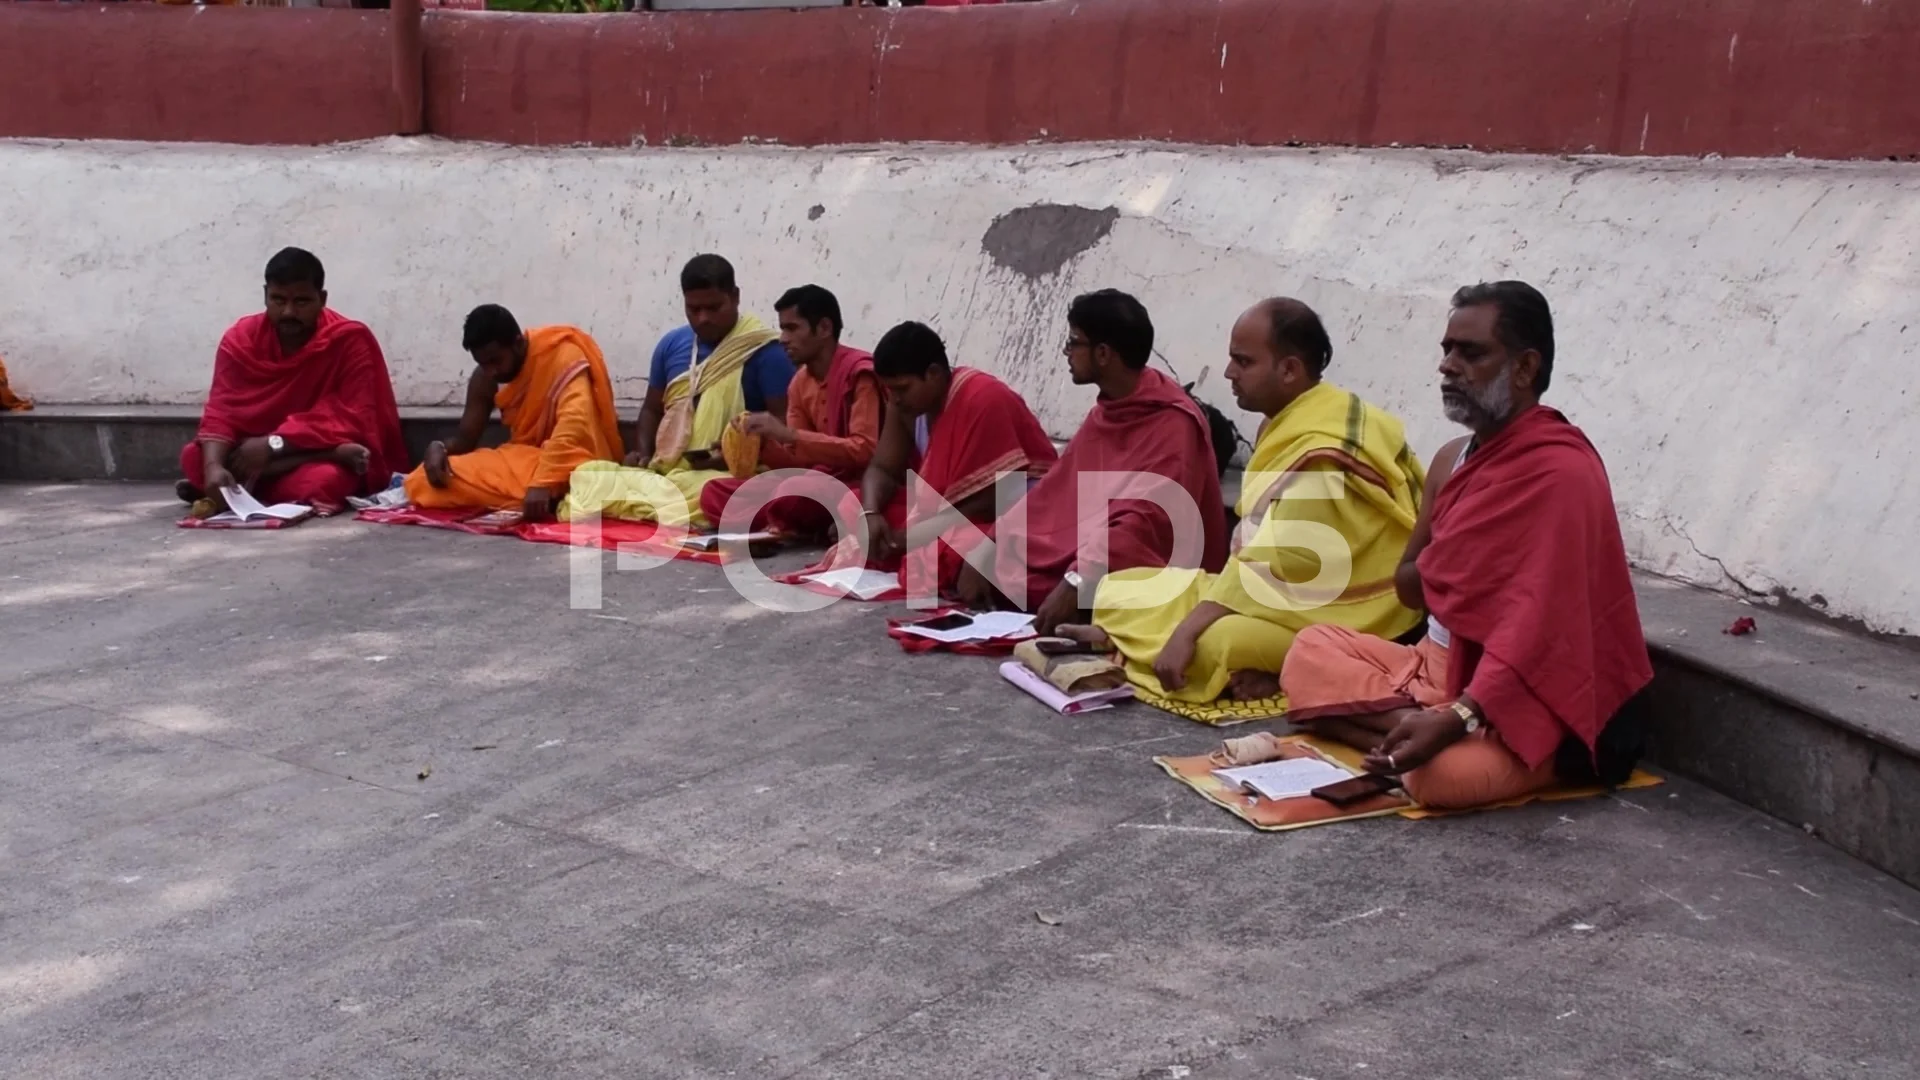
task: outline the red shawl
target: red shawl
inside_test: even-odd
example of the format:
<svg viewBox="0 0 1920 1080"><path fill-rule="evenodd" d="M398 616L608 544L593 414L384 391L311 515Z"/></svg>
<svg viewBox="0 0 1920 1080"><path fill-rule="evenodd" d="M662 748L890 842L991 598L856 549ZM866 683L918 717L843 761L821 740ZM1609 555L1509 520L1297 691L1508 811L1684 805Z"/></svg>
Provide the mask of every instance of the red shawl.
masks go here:
<svg viewBox="0 0 1920 1080"><path fill-rule="evenodd" d="M1002 473L1025 470L1031 478L1046 474L1059 455L1035 416L1020 395L997 379L979 369L955 368L946 401L938 416L930 421L928 443L924 456L916 451L912 468L929 488L950 503L957 503L991 486ZM915 506L908 520L914 520L934 510Z"/></svg>
<svg viewBox="0 0 1920 1080"><path fill-rule="evenodd" d="M1137 390L1123 399L1098 401L1067 446L1057 464L1024 500L1024 534L1011 536L1014 517L1002 517L995 528L1001 580L1011 586L1019 579L1015 556L1023 545L1027 562L1027 595L1009 597L1028 611L1045 599L1080 558L1083 541L1089 561L1113 570L1174 565L1219 571L1228 556L1229 538L1207 420L1185 391L1169 377L1150 369L1143 372ZM1200 516L1185 532L1189 550L1176 550L1176 532L1165 510L1145 498L1122 498L1144 481L1106 480L1107 501L1090 502L1083 517L1079 491L1082 473L1141 473L1167 478L1190 495Z"/></svg>
<svg viewBox="0 0 1920 1080"><path fill-rule="evenodd" d="M884 513L892 527L905 531L908 522L938 512L934 494L952 505L992 486L1002 473L1022 471L1034 479L1050 471L1059 455L1023 399L998 379L974 368L954 368L946 401L937 418L930 420L927 450L912 455L908 482ZM805 573L869 564L854 536L843 536L820 563L784 580L793 581ZM860 517L860 492L855 488L843 500L838 514L843 521ZM930 544L911 554L924 564L934 557L939 544ZM894 569L875 560L870 565L880 569Z"/></svg>
<svg viewBox="0 0 1920 1080"><path fill-rule="evenodd" d="M277 333L264 312L240 319L225 333L217 352L213 379L197 437L235 442L278 433L295 449L321 450L351 442L366 446L372 456L365 479L369 490L383 489L394 472L406 469L407 457L389 375L379 344L366 326L329 310L323 311L314 337L292 357L283 356Z"/></svg>
<svg viewBox="0 0 1920 1080"><path fill-rule="evenodd" d="M873 361L870 353L845 345L838 345L831 361L824 387L825 403L825 434L835 438L847 438L855 395L854 390L860 376L873 376Z"/></svg>
<svg viewBox="0 0 1920 1080"><path fill-rule="evenodd" d="M1602 460L1584 435L1556 410L1537 405L1516 418L1486 444L1475 448L1433 501L1431 542L1417 560L1428 608L1452 634L1448 692L1470 694L1507 746L1532 769L1549 760L1568 733L1578 736L1591 750L1599 734L1623 704L1651 680L1652 673L1611 491Z"/></svg>

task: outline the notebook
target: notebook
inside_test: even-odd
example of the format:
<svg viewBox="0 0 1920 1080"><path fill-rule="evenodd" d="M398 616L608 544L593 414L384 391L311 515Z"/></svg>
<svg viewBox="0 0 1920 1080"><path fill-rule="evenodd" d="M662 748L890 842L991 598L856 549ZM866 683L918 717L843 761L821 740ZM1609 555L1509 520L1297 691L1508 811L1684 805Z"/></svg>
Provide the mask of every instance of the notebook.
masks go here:
<svg viewBox="0 0 1920 1080"><path fill-rule="evenodd" d="M1000 673L1006 679L1061 715L1077 715L1081 713L1110 708L1115 704L1132 698L1133 692L1131 685L1076 694L1068 694L1060 690L1016 659L1000 664Z"/></svg>
<svg viewBox="0 0 1920 1080"><path fill-rule="evenodd" d="M1318 758L1301 757L1280 759L1252 765L1212 770L1213 775L1228 785L1273 800L1293 798L1309 795L1315 789L1349 779L1355 774L1339 766Z"/></svg>
<svg viewBox="0 0 1920 1080"><path fill-rule="evenodd" d="M249 523L273 521L293 522L314 514L313 507L304 504L284 503L264 506L241 486L233 485L221 489L222 496L228 506L227 510L206 519L210 523L226 524L235 527L247 527Z"/></svg>

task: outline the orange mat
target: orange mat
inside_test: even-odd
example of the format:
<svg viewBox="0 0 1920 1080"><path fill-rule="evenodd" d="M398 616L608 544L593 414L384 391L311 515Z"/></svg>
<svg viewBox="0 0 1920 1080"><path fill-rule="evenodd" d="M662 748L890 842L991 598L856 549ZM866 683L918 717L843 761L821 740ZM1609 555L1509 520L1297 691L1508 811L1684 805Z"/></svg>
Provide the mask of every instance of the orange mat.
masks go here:
<svg viewBox="0 0 1920 1080"><path fill-rule="evenodd" d="M1485 806L1456 810L1434 810L1415 804L1404 792L1396 791L1342 809L1309 796L1280 800L1269 800L1232 788L1211 774L1218 767L1208 754L1184 757L1157 757L1153 760L1166 772L1207 799L1261 831L1283 831L1340 821L1389 816L1420 820L1520 806L1533 802L1550 802L1597 797L1611 790L1630 790L1655 786L1665 782L1658 775L1638 769L1617 789L1595 785L1555 787ZM1362 751L1305 734L1283 736L1283 757L1312 756L1337 763L1354 772L1361 771Z"/></svg>

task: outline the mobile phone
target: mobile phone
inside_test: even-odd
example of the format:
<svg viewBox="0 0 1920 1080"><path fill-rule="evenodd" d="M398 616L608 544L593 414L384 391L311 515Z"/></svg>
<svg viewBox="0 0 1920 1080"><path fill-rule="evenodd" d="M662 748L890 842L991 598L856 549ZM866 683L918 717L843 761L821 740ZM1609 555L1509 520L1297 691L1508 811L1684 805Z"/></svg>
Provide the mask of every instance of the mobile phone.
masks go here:
<svg viewBox="0 0 1920 1080"><path fill-rule="evenodd" d="M960 629L971 624L973 620L971 616L963 613L952 613L912 624L918 628L937 631L947 631Z"/></svg>
<svg viewBox="0 0 1920 1080"><path fill-rule="evenodd" d="M1314 789L1308 794L1336 806L1343 808L1398 788L1401 782L1398 777L1376 774L1364 774L1339 782Z"/></svg>
<svg viewBox="0 0 1920 1080"><path fill-rule="evenodd" d="M1062 655L1095 654L1096 650L1092 646L1080 641L1063 637L1042 637L1034 639L1034 645L1037 651L1043 655L1051 656Z"/></svg>

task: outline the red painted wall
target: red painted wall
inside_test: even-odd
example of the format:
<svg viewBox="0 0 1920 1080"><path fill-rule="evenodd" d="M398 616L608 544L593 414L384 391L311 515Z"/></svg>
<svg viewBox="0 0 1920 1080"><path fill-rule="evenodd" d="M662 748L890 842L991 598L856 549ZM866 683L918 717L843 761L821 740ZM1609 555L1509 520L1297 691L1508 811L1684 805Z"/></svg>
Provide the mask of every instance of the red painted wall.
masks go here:
<svg viewBox="0 0 1920 1080"><path fill-rule="evenodd" d="M446 137L532 144L727 143L755 139L792 145L920 140L994 142L1145 139L1203 143L1467 146L1491 150L1845 158L1920 157L1920 0L1055 0L1051 3L896 11L858 9L589 16L511 16L429 12L424 29L426 130ZM286 142L355 138L392 131L391 70L383 12L211 10L0 4L0 134Z"/></svg>
<svg viewBox="0 0 1920 1080"><path fill-rule="evenodd" d="M163 7L147 4L91 5L0 2L0 136L282 143L319 143L376 137L394 131L393 77L386 11Z"/></svg>

